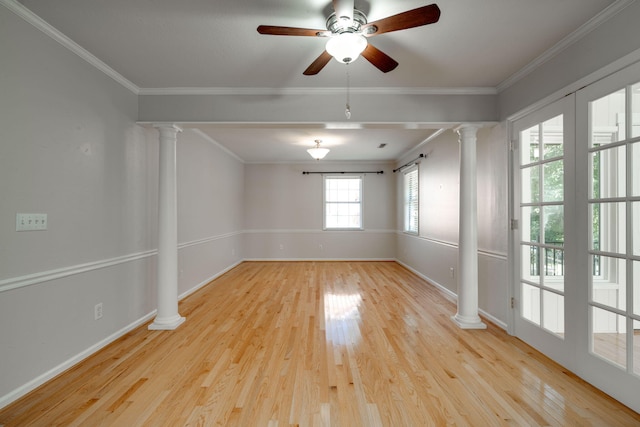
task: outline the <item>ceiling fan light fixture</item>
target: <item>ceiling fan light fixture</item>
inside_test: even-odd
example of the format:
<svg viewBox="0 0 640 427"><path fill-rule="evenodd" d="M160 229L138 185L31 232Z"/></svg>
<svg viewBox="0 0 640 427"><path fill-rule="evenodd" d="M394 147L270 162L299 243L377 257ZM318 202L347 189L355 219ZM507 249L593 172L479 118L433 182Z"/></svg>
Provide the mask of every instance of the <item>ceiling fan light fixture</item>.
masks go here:
<svg viewBox="0 0 640 427"><path fill-rule="evenodd" d="M321 148L320 146L321 140L317 139L316 141L315 139L316 146L313 148L308 149L307 151L311 156L313 158L317 160L321 160L322 159L327 155L330 150L326 148Z"/></svg>
<svg viewBox="0 0 640 427"><path fill-rule="evenodd" d="M360 34L350 32L346 32L337 35L329 39L326 45L326 51L339 62L347 64L355 61L367 46L367 41L365 37Z"/></svg>

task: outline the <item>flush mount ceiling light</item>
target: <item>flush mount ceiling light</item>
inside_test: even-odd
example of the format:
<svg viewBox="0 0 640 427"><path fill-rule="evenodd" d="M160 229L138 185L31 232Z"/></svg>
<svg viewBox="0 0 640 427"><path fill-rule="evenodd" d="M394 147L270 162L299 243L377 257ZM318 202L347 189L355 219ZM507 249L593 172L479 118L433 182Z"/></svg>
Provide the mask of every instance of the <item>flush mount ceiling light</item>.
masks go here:
<svg viewBox="0 0 640 427"><path fill-rule="evenodd" d="M327 155L330 150L326 148L321 148L320 146L321 140L317 139L315 140L316 146L313 148L311 148L306 151L311 155L311 157L317 160L319 160L323 158Z"/></svg>

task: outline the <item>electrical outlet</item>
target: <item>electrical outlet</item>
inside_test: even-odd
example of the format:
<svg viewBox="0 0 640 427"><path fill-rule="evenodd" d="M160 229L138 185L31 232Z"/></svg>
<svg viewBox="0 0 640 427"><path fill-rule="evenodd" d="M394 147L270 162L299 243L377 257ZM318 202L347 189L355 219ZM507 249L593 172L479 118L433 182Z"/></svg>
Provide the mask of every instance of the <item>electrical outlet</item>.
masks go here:
<svg viewBox="0 0 640 427"><path fill-rule="evenodd" d="M47 230L48 221L47 220L47 213L16 213L16 231L38 231Z"/></svg>
<svg viewBox="0 0 640 427"><path fill-rule="evenodd" d="M102 318L103 314L103 304L101 303L99 303L94 306L94 320L98 320L98 319Z"/></svg>
<svg viewBox="0 0 640 427"><path fill-rule="evenodd" d="M284 250L284 245L282 244L279 245L280 250Z"/></svg>

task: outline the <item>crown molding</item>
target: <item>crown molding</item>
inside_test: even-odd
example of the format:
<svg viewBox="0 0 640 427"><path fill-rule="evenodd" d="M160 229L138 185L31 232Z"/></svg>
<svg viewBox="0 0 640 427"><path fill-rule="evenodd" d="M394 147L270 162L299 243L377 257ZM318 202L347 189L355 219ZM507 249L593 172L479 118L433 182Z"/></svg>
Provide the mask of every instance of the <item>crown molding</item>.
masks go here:
<svg viewBox="0 0 640 427"><path fill-rule="evenodd" d="M241 163L247 163L243 159L221 144L199 129L195 128L191 128L189 129L192 133L196 134L221 150Z"/></svg>
<svg viewBox="0 0 640 427"><path fill-rule="evenodd" d="M0 0L0 3L16 15L68 49L87 62L138 96L140 88L82 47L38 16L21 4L14 0Z"/></svg>
<svg viewBox="0 0 640 427"><path fill-rule="evenodd" d="M341 95L345 93L345 87L329 87L321 88L303 87L281 88L247 87L174 87L172 88L140 88L138 94L143 95L219 95L236 96L240 95L255 96L294 95ZM376 95L497 95L497 89L490 87L444 88L412 87L352 87L348 90L353 94Z"/></svg>
<svg viewBox="0 0 640 427"><path fill-rule="evenodd" d="M581 39L628 6L637 0L617 0L577 29L518 71L496 86L497 93L504 91L526 76Z"/></svg>
<svg viewBox="0 0 640 427"><path fill-rule="evenodd" d="M343 94L345 89L341 87L313 88L309 87L285 88L239 87L234 88L218 87L180 87L158 88L140 88L102 61L35 14L16 0L0 0L0 4L22 19L65 47L136 95L221 95L234 96L245 95L250 96L295 95L328 95ZM494 87L439 88L421 87L358 87L350 88L351 93L365 95L496 95L513 85L614 16L637 0L617 0L594 17L518 71Z"/></svg>

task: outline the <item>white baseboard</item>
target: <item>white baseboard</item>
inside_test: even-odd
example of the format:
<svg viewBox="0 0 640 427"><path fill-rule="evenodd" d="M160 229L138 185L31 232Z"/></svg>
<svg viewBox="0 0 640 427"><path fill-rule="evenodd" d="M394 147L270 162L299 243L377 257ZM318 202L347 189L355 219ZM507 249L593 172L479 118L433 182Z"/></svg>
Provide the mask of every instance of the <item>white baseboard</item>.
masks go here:
<svg viewBox="0 0 640 427"><path fill-rule="evenodd" d="M127 333L143 325L154 318L157 310L153 311L145 315L74 356L32 380L8 393L0 398L0 409L6 406L47 382L83 360L87 358ZM193 287L179 296L180 300L188 296L244 261L242 259Z"/></svg>
<svg viewBox="0 0 640 427"><path fill-rule="evenodd" d="M127 333L151 320L156 313L156 309L150 313L144 316L110 335L97 343L46 372L0 398L0 408L3 408L23 396L80 362Z"/></svg>
<svg viewBox="0 0 640 427"><path fill-rule="evenodd" d="M23 396L85 359L127 333L151 320L156 315L156 309L112 334L78 354L14 390L0 398L0 408L3 408ZM329 259L325 258L317 259L269 259L245 259L238 261L179 295L180 301L245 261L367 261L391 261L396 262L442 291L445 296L453 302L457 302L457 295L442 285L408 265L396 259ZM506 330L506 324L480 309L482 315L501 328Z"/></svg>
<svg viewBox="0 0 640 427"><path fill-rule="evenodd" d="M322 262L350 261L373 262L392 262L397 260L390 258L247 258L243 261L252 262L271 262L269 261L278 262L309 262L313 261Z"/></svg>
<svg viewBox="0 0 640 427"><path fill-rule="evenodd" d="M245 260L240 260L235 263L231 265L219 272L201 282L178 296L178 299L181 300L194 293L201 288L208 284L212 281L241 264Z"/></svg>
<svg viewBox="0 0 640 427"><path fill-rule="evenodd" d="M422 278L437 288L452 302L457 303L457 294L440 284L436 281L429 277L416 270L410 266L396 259L395 261L418 276ZM479 309L479 314L489 320L497 326L506 331L507 331L507 324L497 318L484 310Z"/></svg>

